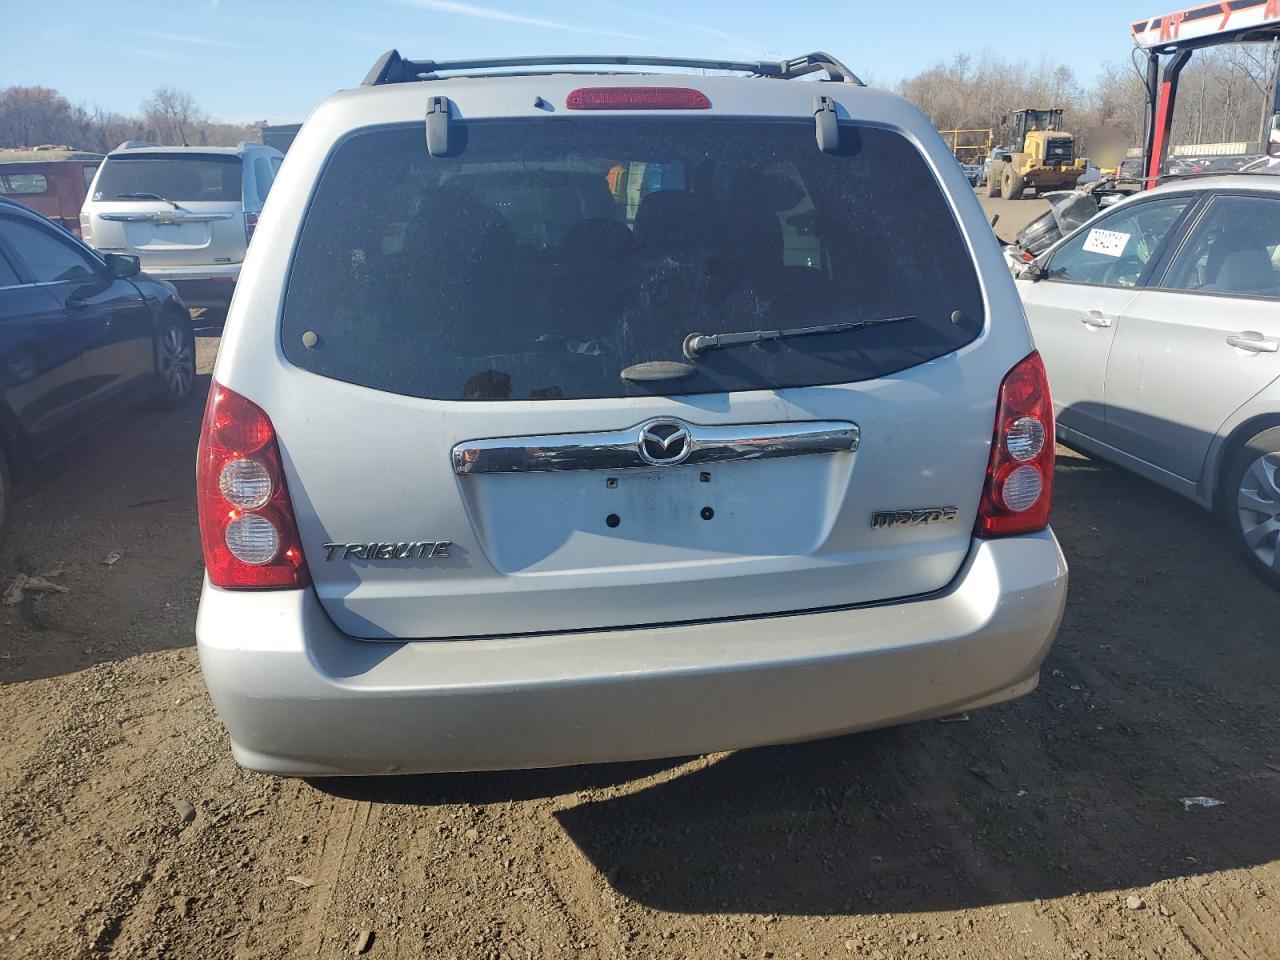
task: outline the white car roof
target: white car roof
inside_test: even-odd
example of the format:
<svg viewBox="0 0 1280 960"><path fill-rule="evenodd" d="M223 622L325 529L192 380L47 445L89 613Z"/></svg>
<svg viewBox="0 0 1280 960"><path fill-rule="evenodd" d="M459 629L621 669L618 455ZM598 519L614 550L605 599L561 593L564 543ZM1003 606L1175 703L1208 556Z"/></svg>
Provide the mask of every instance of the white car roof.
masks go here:
<svg viewBox="0 0 1280 960"><path fill-rule="evenodd" d="M1174 192L1184 192L1217 189L1237 189L1260 190L1271 192L1280 192L1280 168L1270 168L1251 173L1240 173L1218 174L1209 176L1193 175L1182 177L1173 177L1161 183L1153 190L1142 192L1127 200Z"/></svg>
<svg viewBox="0 0 1280 960"><path fill-rule="evenodd" d="M198 155L243 156L247 153L262 150L283 156L278 150L263 144L243 142L235 146L163 146L135 142L130 146L121 146L111 152L108 156L113 156L135 152L144 152L150 154Z"/></svg>

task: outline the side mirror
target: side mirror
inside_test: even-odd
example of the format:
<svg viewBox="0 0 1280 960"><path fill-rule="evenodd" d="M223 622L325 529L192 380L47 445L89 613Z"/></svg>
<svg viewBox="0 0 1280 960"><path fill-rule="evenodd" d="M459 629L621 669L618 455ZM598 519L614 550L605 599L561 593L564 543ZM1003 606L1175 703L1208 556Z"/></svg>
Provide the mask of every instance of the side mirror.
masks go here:
<svg viewBox="0 0 1280 960"><path fill-rule="evenodd" d="M140 273L140 260L136 255L109 253L104 256L108 273L113 277L124 279L132 278Z"/></svg>
<svg viewBox="0 0 1280 960"><path fill-rule="evenodd" d="M1019 278L1027 280L1031 282L1037 282L1041 280L1046 276L1046 272L1038 261L1033 261L1025 266L1018 274Z"/></svg>

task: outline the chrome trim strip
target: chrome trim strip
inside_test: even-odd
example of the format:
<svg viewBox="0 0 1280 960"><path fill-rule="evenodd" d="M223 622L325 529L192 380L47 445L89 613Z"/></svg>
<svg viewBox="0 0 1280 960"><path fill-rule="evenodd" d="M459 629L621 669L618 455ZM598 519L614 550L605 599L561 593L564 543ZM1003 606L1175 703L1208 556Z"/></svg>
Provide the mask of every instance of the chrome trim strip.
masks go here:
<svg viewBox="0 0 1280 960"><path fill-rule="evenodd" d="M230 213L191 214L168 215L162 212L146 212L144 213L100 213L92 214L103 220L118 222L151 222L167 224L193 223L219 221L231 219L234 215Z"/></svg>
<svg viewBox="0 0 1280 960"><path fill-rule="evenodd" d="M703 426L665 418L657 418L628 429L608 432L499 438L468 441L456 445L451 452L454 470L458 475L642 468L661 469L640 456L641 435L653 424L678 424L687 430L690 453L680 462L689 465L857 451L861 432L856 424L840 421L827 421L719 426Z"/></svg>

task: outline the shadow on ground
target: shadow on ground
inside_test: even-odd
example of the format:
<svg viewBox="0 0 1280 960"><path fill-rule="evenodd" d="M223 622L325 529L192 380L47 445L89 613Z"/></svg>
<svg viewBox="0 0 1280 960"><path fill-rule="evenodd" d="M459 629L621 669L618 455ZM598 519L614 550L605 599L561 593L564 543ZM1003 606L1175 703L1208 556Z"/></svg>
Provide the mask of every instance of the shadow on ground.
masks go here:
<svg viewBox="0 0 1280 960"><path fill-rule="evenodd" d="M1274 694L1280 675L1280 599L1251 576L1212 517L1183 500L1119 470L1066 455L1060 461L1055 525L1073 568L1068 614L1038 691L1023 700L974 714L968 722L923 724L809 744L737 752L679 776L647 780L662 764L420 778L326 781L316 785L344 796L390 803L486 803L628 784L556 814L568 835L621 894L652 908L683 913L842 914L945 910L1119 888L1280 859L1280 711ZM1184 808L1182 797L1221 799L1221 806Z"/></svg>

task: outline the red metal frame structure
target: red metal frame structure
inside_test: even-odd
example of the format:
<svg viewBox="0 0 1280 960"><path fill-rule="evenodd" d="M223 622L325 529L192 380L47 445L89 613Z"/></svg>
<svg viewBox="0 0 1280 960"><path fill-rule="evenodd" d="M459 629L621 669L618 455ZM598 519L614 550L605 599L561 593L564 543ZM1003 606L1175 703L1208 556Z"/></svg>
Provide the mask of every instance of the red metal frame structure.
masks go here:
<svg viewBox="0 0 1280 960"><path fill-rule="evenodd" d="M1148 110L1145 150L1146 186L1154 186L1168 152L1179 76L1195 50L1216 45L1246 42L1269 42L1280 38L1280 0L1222 0L1136 22L1130 25L1136 46L1146 51L1148 58L1146 81ZM1280 78L1278 74L1275 95L1270 150L1272 156L1280 155Z"/></svg>

